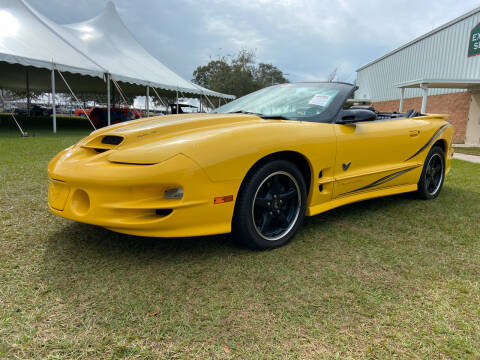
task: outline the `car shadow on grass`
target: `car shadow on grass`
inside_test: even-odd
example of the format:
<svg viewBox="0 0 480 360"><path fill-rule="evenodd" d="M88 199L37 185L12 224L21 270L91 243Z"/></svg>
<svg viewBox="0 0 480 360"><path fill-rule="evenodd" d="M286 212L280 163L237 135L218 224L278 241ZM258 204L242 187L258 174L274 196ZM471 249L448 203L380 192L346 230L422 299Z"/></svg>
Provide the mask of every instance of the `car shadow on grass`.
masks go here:
<svg viewBox="0 0 480 360"><path fill-rule="evenodd" d="M101 255L106 257L117 256L121 254L128 254L132 256L139 256L147 254L150 256L169 257L173 255L182 255L190 253L200 253L204 256L219 256L227 254L239 254L250 253L250 251L235 242L231 234L182 238L164 238L144 237L117 233L100 227L61 219L58 230L50 234L47 240L49 255L54 256L59 252L72 255L86 252L96 256ZM306 217L304 225L309 226L326 226L330 221L351 219L357 217L375 216L377 212L383 213L405 208L413 205L423 207L427 205L434 211L439 208L440 202L436 200L432 202L420 200L412 193L396 195L367 200L346 205L312 217ZM449 197L450 189L446 188L447 193L444 197Z"/></svg>
<svg viewBox="0 0 480 360"><path fill-rule="evenodd" d="M55 218L56 229L47 238L39 273L49 290L57 296L75 305L75 301L69 299L79 297L86 288L94 296L105 296L105 289L126 288L121 291L137 291L147 289L148 297L155 286L161 287L166 299L177 296L169 293L179 284L194 289L200 281L206 289L222 283L230 284L233 278L240 285L250 286L252 280L280 272L296 278L304 275L302 271L308 264L317 262L320 255L326 262L341 253L345 260L363 250L368 240L369 248L389 249L392 239L402 239L404 235L404 222L410 222L411 227L435 227L435 219L428 224L425 219L445 215L445 207L457 200L472 198L472 193L447 186L441 197L434 201L416 200L412 193L370 200L344 206L307 219L292 243L274 251L260 252L251 251L236 244L230 234L190 238L149 238L120 234L98 227ZM389 227L390 240L375 236L376 230L383 230L385 216L393 220L395 225ZM356 232L359 228L373 234L366 239ZM477 193L473 200L480 198Z"/></svg>
<svg viewBox="0 0 480 360"><path fill-rule="evenodd" d="M248 256L254 252L236 243L231 234L183 238L161 238L143 237L121 234L96 226L58 219L58 229L50 234L47 240L47 249L45 255L48 262L53 258L64 258L62 262L70 263L90 258L102 257L113 261L128 258L165 260L177 258L181 258L186 261L191 259L232 256ZM426 211L430 217L436 213L444 213L444 206L460 198L472 197L470 193L455 188L445 187L441 196L433 201L419 200L414 193L409 193L363 201L343 206L312 217L306 217L304 224L289 248L299 246L295 240L302 237L306 229L321 233L329 226L335 226L337 222L354 221L360 219L375 219L378 215L388 214L399 217L399 221L404 217L411 217L414 213L421 221L421 216Z"/></svg>
<svg viewBox="0 0 480 360"><path fill-rule="evenodd" d="M152 281L159 281L167 272L177 277L179 273L188 274L193 271L190 267L195 266L204 269L209 273L217 271L215 267L216 259L225 259L240 256L248 256L249 251L235 244L230 235L224 235L187 238L158 238L140 237L116 233L100 227L59 219L58 230L51 233L48 237L40 270L41 276L50 290L68 301L69 296L76 296L81 293L83 288L91 288L93 293L97 293L102 286L111 287L118 283L127 282L136 287L143 287L147 278L151 277ZM142 276L143 272L147 272L146 279L140 279L134 284L132 279ZM155 277L155 273L162 274Z"/></svg>
<svg viewBox="0 0 480 360"><path fill-rule="evenodd" d="M96 226L58 219L59 226L58 230L50 234L47 240L47 251L45 255L47 259L66 257L65 262L75 262L77 257L83 258L96 257L111 258L115 259L127 257L138 258L144 257L160 259L169 259L173 257L185 257L195 254L195 257L215 257L245 255L255 253L236 243L231 234L183 238L159 238L135 236L118 233ZM409 193L390 197L369 200L344 206L313 217L306 217L304 227L318 227L318 231L339 219L348 219L359 214L366 216L374 215L375 211L384 211L392 207L405 206L405 203L413 199ZM302 227L298 235L302 235Z"/></svg>
<svg viewBox="0 0 480 360"><path fill-rule="evenodd" d="M66 250L70 253L88 252L95 256L102 255L108 257L124 254L129 254L133 256L139 256L147 254L162 257L166 257L176 254L186 254L193 251L202 253L206 255L220 251L237 251L241 249L233 240L229 234L224 235L206 236L183 238L160 238L129 235L114 232L101 227L82 223L73 222L69 221L57 231L49 236L49 241L51 251L62 250Z"/></svg>

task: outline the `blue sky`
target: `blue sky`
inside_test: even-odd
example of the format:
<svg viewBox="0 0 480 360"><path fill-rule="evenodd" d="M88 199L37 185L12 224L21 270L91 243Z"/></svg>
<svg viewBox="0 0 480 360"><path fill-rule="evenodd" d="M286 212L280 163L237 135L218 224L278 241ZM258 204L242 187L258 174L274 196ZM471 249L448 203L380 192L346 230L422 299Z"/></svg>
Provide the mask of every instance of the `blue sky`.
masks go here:
<svg viewBox="0 0 480 360"><path fill-rule="evenodd" d="M258 61L273 63L286 73L291 81L305 81L324 80L334 68L338 68L338 80L351 82L355 80L355 71L358 67L480 5L478 1L464 0L460 1L442 0L431 1L343 0L260 0L256 1L240 0L231 1L223 0L114 0L119 14L140 43L166 65L188 80L192 79L192 73L196 66L206 64L212 56L235 54L239 49L246 48L256 51ZM93 17L105 7L107 0L26 0L36 9L58 23L68 23L80 21Z"/></svg>

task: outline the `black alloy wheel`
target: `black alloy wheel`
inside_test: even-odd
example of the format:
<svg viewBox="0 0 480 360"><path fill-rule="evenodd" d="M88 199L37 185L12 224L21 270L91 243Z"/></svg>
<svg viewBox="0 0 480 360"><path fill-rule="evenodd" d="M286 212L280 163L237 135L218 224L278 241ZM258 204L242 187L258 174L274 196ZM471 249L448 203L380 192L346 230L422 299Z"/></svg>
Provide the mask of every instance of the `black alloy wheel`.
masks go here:
<svg viewBox="0 0 480 360"><path fill-rule="evenodd" d="M445 155L443 149L437 146L436 146L431 149L426 158L419 183L418 184L418 193L422 199L433 199L437 197L440 192L443 185L445 172Z"/></svg>
<svg viewBox="0 0 480 360"><path fill-rule="evenodd" d="M248 176L241 188L237 202L232 226L233 232L237 240L251 248L263 250L279 247L291 240L303 221L307 196L305 182L301 173L291 162L283 160L275 160L261 166Z"/></svg>
<svg viewBox="0 0 480 360"><path fill-rule="evenodd" d="M284 171L277 171L266 177L257 189L252 205L252 218L255 229L259 235L266 240L273 241L280 239L283 236L292 228L299 214L301 198L300 191L298 183L292 175Z"/></svg>

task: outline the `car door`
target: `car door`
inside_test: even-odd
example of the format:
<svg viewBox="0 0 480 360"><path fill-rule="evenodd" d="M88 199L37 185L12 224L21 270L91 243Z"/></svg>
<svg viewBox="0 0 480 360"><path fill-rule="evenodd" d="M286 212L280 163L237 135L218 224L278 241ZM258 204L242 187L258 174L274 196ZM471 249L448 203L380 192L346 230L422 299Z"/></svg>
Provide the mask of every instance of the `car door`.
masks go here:
<svg viewBox="0 0 480 360"><path fill-rule="evenodd" d="M369 191L401 185L415 183L418 175L414 170L419 168L418 160L409 158L422 146L423 136L420 136L423 121L410 119L389 119L360 122L349 124L334 124L337 141L337 153L334 172L335 179L334 190L334 197L353 195L365 191Z"/></svg>

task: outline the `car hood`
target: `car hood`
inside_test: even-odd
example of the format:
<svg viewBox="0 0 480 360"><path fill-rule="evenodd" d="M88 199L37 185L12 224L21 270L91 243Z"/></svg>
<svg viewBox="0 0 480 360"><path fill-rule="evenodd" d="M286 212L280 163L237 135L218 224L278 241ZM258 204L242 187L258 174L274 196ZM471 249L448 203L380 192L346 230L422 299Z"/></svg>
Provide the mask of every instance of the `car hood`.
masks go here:
<svg viewBox="0 0 480 360"><path fill-rule="evenodd" d="M79 144L80 146L106 150L109 150L107 158L110 162L140 164L152 164L161 162L179 153L194 154L196 149L204 141L215 141L216 137L226 132L230 133L246 127L259 126L272 120L264 120L258 116L239 114L180 114L178 115L162 116L128 122L97 130ZM121 142L117 145L104 144L106 136L115 137Z"/></svg>

